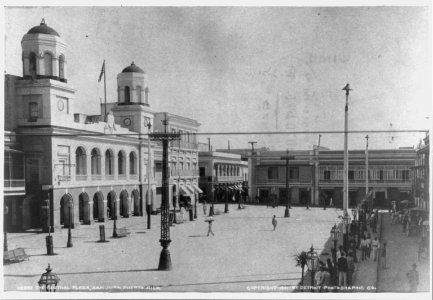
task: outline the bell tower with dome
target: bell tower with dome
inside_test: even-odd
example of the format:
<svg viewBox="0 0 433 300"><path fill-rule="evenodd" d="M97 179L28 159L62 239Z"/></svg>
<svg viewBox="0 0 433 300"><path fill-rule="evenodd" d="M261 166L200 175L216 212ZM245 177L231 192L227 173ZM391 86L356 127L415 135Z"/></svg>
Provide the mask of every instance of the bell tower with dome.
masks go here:
<svg viewBox="0 0 433 300"><path fill-rule="evenodd" d="M66 62L66 45L57 32L46 24L44 18L39 25L32 28L23 36L21 43L22 49L23 76L16 83L15 88L18 110L17 125L22 126L66 126L74 121L74 117L73 100L75 96L75 90L67 83Z"/></svg>
<svg viewBox="0 0 433 300"><path fill-rule="evenodd" d="M144 70L132 62L130 66L125 67L117 76L118 92L118 101L112 110L115 117L116 123L121 124L122 127L125 127L132 131L146 133L148 132L148 123L153 124L153 113L149 106L148 97L149 93L147 75Z"/></svg>

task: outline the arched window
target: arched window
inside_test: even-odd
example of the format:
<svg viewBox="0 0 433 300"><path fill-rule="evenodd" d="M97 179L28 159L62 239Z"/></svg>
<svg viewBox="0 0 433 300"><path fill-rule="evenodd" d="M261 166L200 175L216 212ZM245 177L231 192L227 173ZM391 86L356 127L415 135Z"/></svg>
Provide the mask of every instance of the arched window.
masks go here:
<svg viewBox="0 0 433 300"><path fill-rule="evenodd" d="M142 100L141 95L142 91L141 86L137 86L136 89L136 102L141 103Z"/></svg>
<svg viewBox="0 0 433 300"><path fill-rule="evenodd" d="M50 53L46 52L44 55L44 67L45 71L44 75L48 76L52 76L52 55Z"/></svg>
<svg viewBox="0 0 433 300"><path fill-rule="evenodd" d="M101 158L99 154L99 152L95 147L91 152L91 174L93 175L97 175L101 174Z"/></svg>
<svg viewBox="0 0 433 300"><path fill-rule="evenodd" d="M65 77L65 69L64 71L65 64L64 66L65 62L65 59L63 55L60 55L59 60L59 78L64 79Z"/></svg>
<svg viewBox="0 0 433 300"><path fill-rule="evenodd" d="M33 52L31 52L29 58L29 71L30 75L35 76L36 76L37 65L36 58L36 54Z"/></svg>
<svg viewBox="0 0 433 300"><path fill-rule="evenodd" d="M105 154L105 174L108 175L113 175L114 173L114 161L113 152L112 154L111 150L107 150Z"/></svg>
<svg viewBox="0 0 433 300"><path fill-rule="evenodd" d="M125 103L130 103L130 89L127 85L124 90L124 95Z"/></svg>
<svg viewBox="0 0 433 300"><path fill-rule="evenodd" d="M78 147L75 154L76 156L76 174L79 175L85 175L87 174L86 169L86 154L83 148L82 147Z"/></svg>
<svg viewBox="0 0 433 300"><path fill-rule="evenodd" d="M118 156L118 174L120 175L124 175L126 173L125 170L126 165L125 162L125 156L123 152L121 151L119 151Z"/></svg>
<svg viewBox="0 0 433 300"><path fill-rule="evenodd" d="M137 174L137 170L136 165L137 161L136 154L133 152L131 152L129 156L129 161L130 167L129 165L130 174L134 175Z"/></svg>

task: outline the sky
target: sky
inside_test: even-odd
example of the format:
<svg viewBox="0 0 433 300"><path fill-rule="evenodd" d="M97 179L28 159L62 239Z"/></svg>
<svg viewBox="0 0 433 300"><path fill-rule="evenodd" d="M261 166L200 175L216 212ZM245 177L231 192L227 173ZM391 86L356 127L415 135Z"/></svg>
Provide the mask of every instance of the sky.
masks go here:
<svg viewBox="0 0 433 300"><path fill-rule="evenodd" d="M5 70L7 74L22 75L21 54L21 40L24 34L44 18L47 24L58 32L67 45L68 82L76 89L75 111L88 114L100 114L99 104L104 95L102 82L98 83L102 62L106 60L107 102L117 102L117 74L133 61L145 71L149 80L149 104L154 111L165 111L195 119L201 124L198 132L343 131L344 127L345 84L350 83L352 90L349 97L349 130L401 130L430 129L432 119L431 74L431 37L429 7L423 7L144 7L41 7L5 7ZM226 148L229 139L231 148L250 148L248 141L257 141L256 147L267 147L273 150L310 149L318 142L318 134L264 135L201 135L198 140L205 143L210 136L213 148ZM369 148L393 148L417 145L425 133L369 134ZM321 145L333 149L343 149L343 134L322 134ZM349 135L349 149L364 149L366 133Z"/></svg>

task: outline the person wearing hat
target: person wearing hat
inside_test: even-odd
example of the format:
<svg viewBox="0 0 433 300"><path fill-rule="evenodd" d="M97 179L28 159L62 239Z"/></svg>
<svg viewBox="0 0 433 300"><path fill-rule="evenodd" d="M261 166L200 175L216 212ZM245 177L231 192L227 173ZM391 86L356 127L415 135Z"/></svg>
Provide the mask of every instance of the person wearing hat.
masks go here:
<svg viewBox="0 0 433 300"><path fill-rule="evenodd" d="M277 222L275 214L272 219L273 230L275 231L275 230L277 226Z"/></svg>
<svg viewBox="0 0 433 300"><path fill-rule="evenodd" d="M385 269L387 268L386 263L386 254L387 250L386 247L387 243L385 242L383 242L380 252L381 252L381 256L382 268Z"/></svg>
<svg viewBox="0 0 433 300"><path fill-rule="evenodd" d="M408 271L406 275L408 279L408 281L410 288L409 292L417 292L417 287L419 283L419 274L417 270L417 265L415 264L412 265L412 270Z"/></svg>

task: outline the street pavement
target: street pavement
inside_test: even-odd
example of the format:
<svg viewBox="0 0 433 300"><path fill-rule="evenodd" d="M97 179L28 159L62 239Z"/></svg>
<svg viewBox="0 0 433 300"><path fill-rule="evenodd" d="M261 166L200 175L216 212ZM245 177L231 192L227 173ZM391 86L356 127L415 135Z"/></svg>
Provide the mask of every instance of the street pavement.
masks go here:
<svg viewBox="0 0 433 300"><path fill-rule="evenodd" d="M387 214L383 214L382 233L382 240L387 240L387 269L379 268L378 288L378 292L409 292L409 286L406 274L412 268L412 264L417 264L417 269L419 273L419 279L418 292L427 292L431 291L431 281L430 272L431 262L429 256L425 251L418 261L418 251L420 236L411 236L407 237L402 231L402 224L397 224L391 225L391 217Z"/></svg>
<svg viewBox="0 0 433 300"><path fill-rule="evenodd" d="M331 252L323 248L329 241L329 233L332 226L340 221L341 210L331 209L296 207L290 210L291 218L283 218L285 207L269 208L262 206L248 206L244 209L238 210L236 205L231 205L229 214L216 214L213 229L215 236L207 237L207 224L201 206L198 210L198 218L194 221L188 221L171 227L171 243L169 247L173 267L171 271L157 271L161 247L159 243L160 235L160 215L152 217L152 228L148 231L146 216L119 219L116 227L127 227L131 234L127 237L116 239L111 238L113 221L105 222L107 243L99 243L99 223L84 225L72 230L73 248L67 248L67 228L53 234L54 252L58 255L46 256L45 239L46 234L30 233L8 234L9 249L24 248L30 256L30 260L4 266L4 287L6 291L38 291L37 282L49 263L60 279L58 291L75 292L79 291L90 292L100 291L119 292L253 292L292 292L294 287L298 286L301 276L301 269L295 265L294 255L303 250L308 251L312 243L318 252ZM277 217L278 227L273 232L271 221L274 213ZM216 205L215 211L224 212L224 205Z"/></svg>

